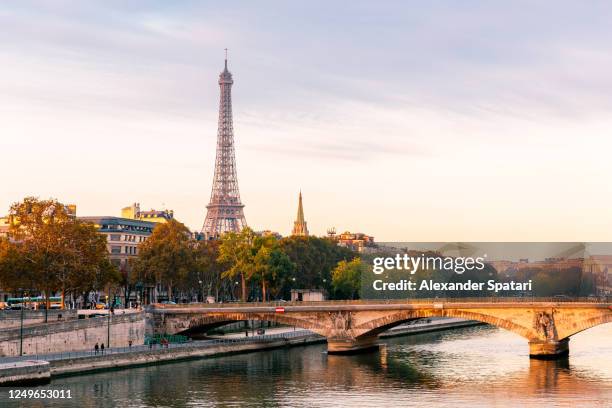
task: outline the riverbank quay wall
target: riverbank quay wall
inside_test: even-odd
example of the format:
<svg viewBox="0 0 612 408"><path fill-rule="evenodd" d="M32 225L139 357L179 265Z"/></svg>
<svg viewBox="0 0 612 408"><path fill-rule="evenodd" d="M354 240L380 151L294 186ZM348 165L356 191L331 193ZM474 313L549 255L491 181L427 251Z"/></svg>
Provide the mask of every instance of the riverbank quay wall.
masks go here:
<svg viewBox="0 0 612 408"><path fill-rule="evenodd" d="M28 360L11 363L0 364L0 386L19 386L36 385L48 383L51 377L50 365L48 361L34 360Z"/></svg>
<svg viewBox="0 0 612 408"><path fill-rule="evenodd" d="M65 321L77 319L77 309L66 309L64 310L51 310L47 311L43 310L23 310L23 314L21 310L4 310L0 311L0 330L11 328L20 327L23 319L23 325L27 326L44 323L45 321L50 322Z"/></svg>
<svg viewBox="0 0 612 408"><path fill-rule="evenodd" d="M120 354L101 355L96 356L50 361L51 376L81 374L79 373L150 365L185 360L213 357L268 350L285 347L305 345L325 342L324 338L315 334L308 334L292 338L279 338L268 341L235 341L221 342L213 345L207 344L201 345L196 342L181 347L169 348L157 347L142 351Z"/></svg>
<svg viewBox="0 0 612 408"><path fill-rule="evenodd" d="M109 338L111 347L128 347L130 340L135 345L144 344L145 328L145 315L143 311L138 313L120 314L94 318L52 322L23 328L23 341L20 327L0 330L0 357L13 356L19 356L21 343L23 348L23 355L32 356L40 354L58 353L72 351L94 349L95 343L109 345Z"/></svg>

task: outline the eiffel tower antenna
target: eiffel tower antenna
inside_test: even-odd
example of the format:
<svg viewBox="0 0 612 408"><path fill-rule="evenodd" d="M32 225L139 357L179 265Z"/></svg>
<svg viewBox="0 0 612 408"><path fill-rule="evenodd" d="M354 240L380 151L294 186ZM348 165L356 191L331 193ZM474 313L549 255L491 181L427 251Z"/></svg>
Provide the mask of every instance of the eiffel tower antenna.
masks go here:
<svg viewBox="0 0 612 408"><path fill-rule="evenodd" d="M243 210L244 206L241 202L238 185L235 156L232 112L231 89L233 82L233 78L227 67L227 49L225 49L225 69L219 76L220 98L218 126L215 168L210 201L207 207L207 212L202 231L206 239L215 239L227 232L238 232L247 226Z"/></svg>

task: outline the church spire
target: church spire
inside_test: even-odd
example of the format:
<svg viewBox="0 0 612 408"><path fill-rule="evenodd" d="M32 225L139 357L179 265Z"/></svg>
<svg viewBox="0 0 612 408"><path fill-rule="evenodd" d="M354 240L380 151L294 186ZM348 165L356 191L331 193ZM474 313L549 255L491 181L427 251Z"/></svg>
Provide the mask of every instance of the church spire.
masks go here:
<svg viewBox="0 0 612 408"><path fill-rule="evenodd" d="M299 201L296 221L294 222L294 226L292 231L292 235L303 236L307 236L309 235L306 222L304 216L302 198L301 190L300 189L299 197Z"/></svg>

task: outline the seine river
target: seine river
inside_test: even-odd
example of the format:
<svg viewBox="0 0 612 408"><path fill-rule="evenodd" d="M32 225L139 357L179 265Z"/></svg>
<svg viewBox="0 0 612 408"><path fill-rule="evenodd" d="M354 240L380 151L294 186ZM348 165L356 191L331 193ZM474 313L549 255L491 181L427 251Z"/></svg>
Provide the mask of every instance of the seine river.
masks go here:
<svg viewBox="0 0 612 408"><path fill-rule="evenodd" d="M363 407L411 406L428 407L565 407L612 406L612 323L588 330L573 337L570 343L570 358L560 361L544 361L530 360L526 341L511 333L489 326L481 326L386 340L380 352L355 356L327 356L324 344L123 370L58 379L43 388L70 389L74 398L70 400L6 403L6 389L0 391L1 406L150 407L264 406L281 407L329 407L340 406Z"/></svg>

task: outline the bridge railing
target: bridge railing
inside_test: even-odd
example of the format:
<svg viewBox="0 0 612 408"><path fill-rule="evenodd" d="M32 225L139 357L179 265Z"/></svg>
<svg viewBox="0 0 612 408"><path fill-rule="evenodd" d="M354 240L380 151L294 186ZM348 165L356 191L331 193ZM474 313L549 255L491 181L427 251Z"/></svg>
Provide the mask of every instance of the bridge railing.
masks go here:
<svg viewBox="0 0 612 408"><path fill-rule="evenodd" d="M420 298L398 299L369 299L346 300L302 301L240 302L216 303L194 303L172 304L152 304L147 307L157 309L196 308L208 307L213 308L232 308L244 306L247 307L276 307L310 305L344 305L349 304L353 305L358 304L370 305L375 304L396 304L400 303L413 304L454 303L531 303L535 302L558 303L608 303L612 302L612 296L584 297L555 297L475 297L453 298Z"/></svg>

